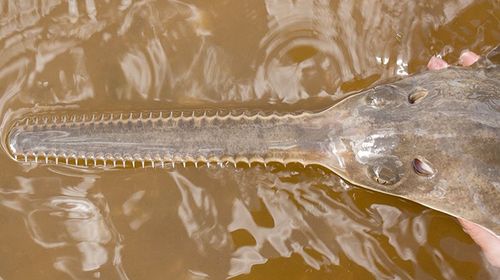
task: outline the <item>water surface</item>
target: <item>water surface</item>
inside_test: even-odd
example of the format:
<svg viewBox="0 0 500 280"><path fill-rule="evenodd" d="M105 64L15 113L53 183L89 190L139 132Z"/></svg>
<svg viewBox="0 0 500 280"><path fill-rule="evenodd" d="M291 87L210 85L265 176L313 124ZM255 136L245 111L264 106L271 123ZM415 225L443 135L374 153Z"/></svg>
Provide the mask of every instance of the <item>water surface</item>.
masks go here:
<svg viewBox="0 0 500 280"><path fill-rule="evenodd" d="M280 279L489 279L494 277L479 249L463 231L455 219L410 202L350 186L329 171L318 167L272 165L247 167L108 170L36 165L20 165L10 159L3 146L0 161L0 279ZM241 108L270 111L317 111L332 105L348 93L423 70L431 55L439 55L454 63L464 48L482 54L500 42L500 6L497 1L444 0L440 1L342 1L278 0L254 1L57 1L5 1L0 1L0 132L4 139L11 121L27 112L50 110L89 112L165 109L222 109Z"/></svg>

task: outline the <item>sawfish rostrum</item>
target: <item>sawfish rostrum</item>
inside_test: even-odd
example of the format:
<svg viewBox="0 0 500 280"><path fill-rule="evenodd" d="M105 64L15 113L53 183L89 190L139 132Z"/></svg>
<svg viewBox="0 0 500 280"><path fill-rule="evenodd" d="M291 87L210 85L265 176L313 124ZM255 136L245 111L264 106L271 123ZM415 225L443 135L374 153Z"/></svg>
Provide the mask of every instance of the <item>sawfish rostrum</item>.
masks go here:
<svg viewBox="0 0 500 280"><path fill-rule="evenodd" d="M245 162L299 162L305 164L320 164L330 169L352 184L409 199L438 210L476 222L500 234L500 69L497 65L481 68L467 69L454 67L438 71L422 73L351 95L324 112L292 115L181 113L152 112L69 115L57 114L34 115L15 122L7 136L6 143L14 159L21 161L32 161L61 164L123 166L160 166L191 163L215 164Z"/></svg>

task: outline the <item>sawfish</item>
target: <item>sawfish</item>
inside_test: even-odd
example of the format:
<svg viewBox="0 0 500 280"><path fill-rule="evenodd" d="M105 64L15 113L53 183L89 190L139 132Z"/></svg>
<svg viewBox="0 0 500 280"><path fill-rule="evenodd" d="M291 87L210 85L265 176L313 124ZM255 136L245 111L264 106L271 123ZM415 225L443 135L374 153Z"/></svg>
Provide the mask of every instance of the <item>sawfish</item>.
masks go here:
<svg viewBox="0 0 500 280"><path fill-rule="evenodd" d="M437 71L427 71L349 95L331 107L320 112L306 112L294 114L230 112L226 113L202 111L184 112L153 111L149 112L116 112L77 114L56 112L38 113L15 120L3 140L12 158L20 162L47 164L71 164L88 168L159 167L182 165L237 164L243 162L248 164L276 162L286 164L290 162L326 167L351 184L407 199L446 213L472 221L500 235L500 66L491 64L486 66L470 68L452 67Z"/></svg>

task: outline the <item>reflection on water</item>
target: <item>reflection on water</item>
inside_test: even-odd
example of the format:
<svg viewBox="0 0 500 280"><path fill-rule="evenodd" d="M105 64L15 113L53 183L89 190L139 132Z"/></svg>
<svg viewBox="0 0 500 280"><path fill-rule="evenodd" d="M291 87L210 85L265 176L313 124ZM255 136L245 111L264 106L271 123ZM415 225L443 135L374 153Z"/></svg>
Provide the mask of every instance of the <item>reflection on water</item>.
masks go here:
<svg viewBox="0 0 500 280"><path fill-rule="evenodd" d="M439 54L453 62L464 47L482 53L500 42L500 7L497 1L444 0L440 1L312 1L306 0L226 1L48 1L5 0L0 3L0 128L3 141L10 120L27 111L50 109L96 111L183 108L223 108L232 107L287 111L318 110L328 106L348 93L394 77L423 70L430 55ZM0 198L0 279L93 279L164 279L279 278L316 279L320 278L437 279L492 278L479 250L452 218L405 201L350 186L329 172L318 168L273 167L154 170L89 170L42 166L21 166L0 153Z"/></svg>
<svg viewBox="0 0 500 280"><path fill-rule="evenodd" d="M53 268L66 273L75 278L87 278L91 276L96 277L100 275L99 269L106 265L110 265L114 257L115 261L114 266L119 274L124 275L120 262L121 238L112 223L109 213L109 207L102 193L92 193L88 191L95 185L96 177L87 175L83 176L68 173L59 175L65 177L64 183L59 176L29 176L29 171L25 177L18 176L4 187L0 188L0 204L8 209L14 210L20 214L24 220L27 232L32 241L41 247L50 251L58 252L53 261Z"/></svg>

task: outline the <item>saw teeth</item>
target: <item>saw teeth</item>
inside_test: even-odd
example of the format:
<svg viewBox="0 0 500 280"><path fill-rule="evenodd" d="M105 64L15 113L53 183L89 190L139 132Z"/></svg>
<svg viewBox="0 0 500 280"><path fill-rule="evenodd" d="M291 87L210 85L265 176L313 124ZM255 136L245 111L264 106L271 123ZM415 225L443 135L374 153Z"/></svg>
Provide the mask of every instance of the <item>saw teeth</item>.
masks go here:
<svg viewBox="0 0 500 280"><path fill-rule="evenodd" d="M145 168L175 168L179 166L186 168L190 165L199 168L205 166L208 168L217 167L222 168L228 165L235 167L248 167L254 164L262 164L265 168L271 163L280 163L284 165L298 162L295 160L291 160L271 158L267 159L260 157L249 158L240 156L235 158L227 156L222 158L216 157L205 158L201 157L195 158L190 156L184 157L176 156L172 158L164 157L162 158L158 155L154 157L148 156L143 158L138 156L133 157L128 155L113 155L100 153L84 155L85 154L65 153L56 154L52 152L47 153L43 152L29 152L25 154L16 154L12 156L15 160L27 163L61 164L89 167L90 166L97 166L119 168L125 168L129 166L134 168L138 167Z"/></svg>
<svg viewBox="0 0 500 280"><path fill-rule="evenodd" d="M174 126L178 121L188 122L191 127L198 128L209 123L213 124L229 120L244 120L253 121L259 118L263 121L275 118L287 120L301 115L280 115L275 113L265 114L261 112L255 112L228 110L211 111L203 110L187 111L165 111L98 113L94 112L78 114L70 113L38 114L30 115L16 121L12 128L33 132L42 131L46 129L57 130L85 128L91 131L105 125L119 126L139 122L143 123L137 127L152 129L166 125ZM101 151L85 152L66 150L63 145L61 148L48 148L42 151L17 151L12 157L19 161L50 164L68 164L80 166L98 166L118 168L139 167L166 168L180 166L187 167L193 165L198 168L205 166L209 168L215 166L222 167L230 165L235 166L242 165L249 166L253 163L263 164L265 166L270 162L276 161L285 163L285 159L281 160L256 156L252 157L238 156L213 156L207 157L194 154L183 155L159 154L138 154L116 153L112 154Z"/></svg>
<svg viewBox="0 0 500 280"><path fill-rule="evenodd" d="M189 112L181 111L171 111L167 112L163 111L134 112L100 113L85 113L77 114L73 113L45 114L37 114L23 118L15 123L15 127L23 126L27 128L31 126L46 126L50 124L60 125L67 124L100 123L118 122L154 120L170 119L175 120L210 120L217 119L222 120L231 119L235 120L244 119L252 120L258 118L265 120L276 118L291 118L311 113L305 112L298 115L294 114L280 114L275 112L270 113L243 111L239 112L234 110L230 111L222 110L212 112L208 111L198 111L194 110Z"/></svg>

